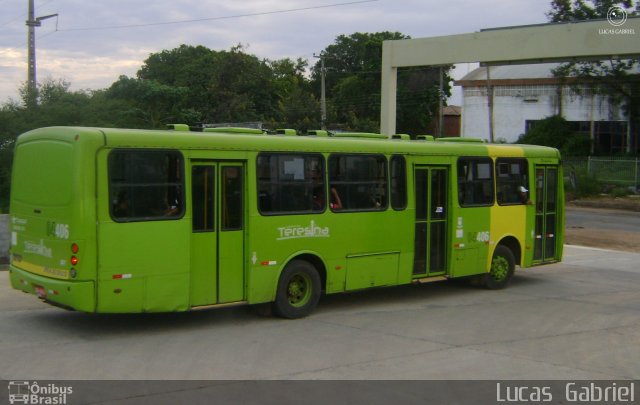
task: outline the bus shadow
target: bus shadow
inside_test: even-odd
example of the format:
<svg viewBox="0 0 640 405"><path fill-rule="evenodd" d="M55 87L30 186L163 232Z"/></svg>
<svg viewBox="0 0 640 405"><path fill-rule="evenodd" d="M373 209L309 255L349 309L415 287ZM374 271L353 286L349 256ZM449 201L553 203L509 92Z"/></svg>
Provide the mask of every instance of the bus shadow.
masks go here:
<svg viewBox="0 0 640 405"><path fill-rule="evenodd" d="M185 312L163 313L106 314L96 314L57 310L58 312L45 311L34 314L32 320L48 330L63 333L72 333L85 338L92 338L92 336L109 336L156 333L167 333L175 331L196 330L211 327L224 327L246 323L259 322L265 319L254 314L251 307L237 307Z"/></svg>
<svg viewBox="0 0 640 405"><path fill-rule="evenodd" d="M479 304L491 302L496 299L507 299L532 287L537 288L548 283L546 279L521 274L514 275L508 287L502 290L490 290L476 284L472 283L470 279L459 279L423 284L376 288L326 296L322 297L317 313L336 313L342 311L366 311L369 307L373 313L375 306L385 306L385 308L394 309L390 305L395 306L399 309L422 308L429 309L458 306L468 304Z"/></svg>
<svg viewBox="0 0 640 405"><path fill-rule="evenodd" d="M170 333L175 331L202 330L208 328L220 328L251 325L260 327L277 326L281 322L290 321L278 318L256 306L240 306L242 307L221 308L187 312L118 314L90 314L57 309L53 311L35 311L29 314L29 320L24 321L35 323L51 332L64 334L71 333L86 339L92 339L96 336L110 336L156 333ZM545 279L516 275L507 289L498 291L491 291L462 280L454 280L418 285L407 285L375 288L339 294L323 296L315 312L310 315L310 320L316 315L330 315L342 312L378 311L381 307L386 310L429 309L488 302L498 298L502 291L509 293L516 293L521 289L546 283Z"/></svg>
<svg viewBox="0 0 640 405"><path fill-rule="evenodd" d="M473 291L481 291L481 289L464 282L453 280L420 285L407 285L369 289L338 294L323 297L319 306L319 311L326 312L338 312L342 309L353 310L370 308L381 305L398 305L402 307L421 306L437 306L441 300L446 298L455 300L460 295L466 296Z"/></svg>

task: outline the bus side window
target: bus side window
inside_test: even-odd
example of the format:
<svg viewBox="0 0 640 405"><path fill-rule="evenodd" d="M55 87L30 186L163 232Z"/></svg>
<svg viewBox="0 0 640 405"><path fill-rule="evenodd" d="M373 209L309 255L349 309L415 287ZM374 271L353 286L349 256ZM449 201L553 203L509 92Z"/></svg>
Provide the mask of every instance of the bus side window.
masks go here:
<svg viewBox="0 0 640 405"><path fill-rule="evenodd" d="M391 157L390 163L391 195L391 205L394 210L401 210L405 209L407 204L406 167L405 159L403 156L395 155Z"/></svg>
<svg viewBox="0 0 640 405"><path fill-rule="evenodd" d="M529 179L528 172L528 163L526 159L520 158L498 158L496 161L496 170L497 200L499 205L514 205L527 204L529 200L528 183Z"/></svg>
<svg viewBox="0 0 640 405"><path fill-rule="evenodd" d="M177 151L158 150L116 149L110 153L108 160L109 186L109 193L112 199L110 206L110 214L115 221L122 222L169 219L180 219L184 213L183 156Z"/></svg>
<svg viewBox="0 0 640 405"><path fill-rule="evenodd" d="M494 202L493 161L489 158L475 157L465 157L458 160L457 167L458 191L459 205L462 207L485 206L491 206Z"/></svg>
<svg viewBox="0 0 640 405"><path fill-rule="evenodd" d="M258 206L260 213L264 215L279 215L301 213L318 213L324 211L326 203L324 173L324 159L322 155L305 153L296 154L290 153L261 153L257 159L257 172Z"/></svg>
<svg viewBox="0 0 640 405"><path fill-rule="evenodd" d="M382 155L346 154L332 154L329 158L329 183L331 188L336 190L341 202L341 207L331 207L335 211L341 210L358 211L381 211L386 209L388 204L387 189L387 159Z"/></svg>

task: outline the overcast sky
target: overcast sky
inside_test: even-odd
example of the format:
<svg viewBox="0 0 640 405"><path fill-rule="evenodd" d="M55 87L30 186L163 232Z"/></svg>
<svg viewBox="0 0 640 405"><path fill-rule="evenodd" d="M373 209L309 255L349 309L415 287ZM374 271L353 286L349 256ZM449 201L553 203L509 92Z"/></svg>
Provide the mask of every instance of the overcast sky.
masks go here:
<svg viewBox="0 0 640 405"><path fill-rule="evenodd" d="M383 0L365 1L317 0L244 0L226 1L204 0L147 0L143 1L107 0L36 0L36 17L59 13L58 17L42 21L42 27L36 28L37 72L39 82L48 77L69 81L73 89L99 89L107 87L121 75L134 76L149 54L183 45L202 45L215 50L227 50L238 44L245 45L247 53L270 59L302 57L315 64L313 55L333 43L338 35L359 32L397 31L415 38L474 32L484 28L545 23L551 0ZM0 103L18 99L18 89L27 78L27 29L26 25L28 0L0 0ZM456 78L466 74L473 66L463 65L456 69Z"/></svg>

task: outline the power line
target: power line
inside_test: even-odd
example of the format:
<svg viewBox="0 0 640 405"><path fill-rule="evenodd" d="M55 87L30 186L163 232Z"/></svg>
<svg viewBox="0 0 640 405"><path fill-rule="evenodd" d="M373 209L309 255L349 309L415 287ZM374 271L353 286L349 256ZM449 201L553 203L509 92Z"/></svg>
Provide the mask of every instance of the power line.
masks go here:
<svg viewBox="0 0 640 405"><path fill-rule="evenodd" d="M299 8L280 10L233 15L229 16L203 18L186 20L181 20L140 24L118 25L95 27L81 27L64 29L60 29L57 31L88 31L107 30L118 29L139 28L168 25L192 23L208 21L224 20L229 19L234 19L246 17L252 17L269 15L280 14L329 8L375 2L379 0L359 0L361 1L356 1L315 6Z"/></svg>
<svg viewBox="0 0 640 405"><path fill-rule="evenodd" d="M22 19L28 16L28 14L27 13L23 13L21 14L16 16L11 19L4 22L0 23L0 28L8 25L14 22ZM40 8L53 1L54 0L48 0L36 7ZM5 0L0 0L0 4L1 2Z"/></svg>

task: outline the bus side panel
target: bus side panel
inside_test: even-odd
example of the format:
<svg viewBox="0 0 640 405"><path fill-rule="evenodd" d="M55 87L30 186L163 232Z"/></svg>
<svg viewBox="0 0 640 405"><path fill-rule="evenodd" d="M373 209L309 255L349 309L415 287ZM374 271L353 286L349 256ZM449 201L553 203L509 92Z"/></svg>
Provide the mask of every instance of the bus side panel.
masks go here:
<svg viewBox="0 0 640 405"><path fill-rule="evenodd" d="M189 249L188 236L190 231L189 224L184 220L129 223L102 222L99 227L99 248L100 254L98 296L98 311L103 312L141 312L176 311L188 309L189 293Z"/></svg>
<svg viewBox="0 0 640 405"><path fill-rule="evenodd" d="M491 230L490 215L491 207L467 207L465 208L457 208L454 212L454 216L451 222L451 227L453 248L452 255L453 253L452 267L450 273L450 277L461 277L483 273L487 271L486 263L488 257L490 228Z"/></svg>
<svg viewBox="0 0 640 405"><path fill-rule="evenodd" d="M371 287L396 285L398 282L398 276L399 252L392 252L390 253L382 253L367 255L362 255L352 256L347 258L347 271L346 290L352 290L362 289Z"/></svg>
<svg viewBox="0 0 640 405"><path fill-rule="evenodd" d="M516 239L520 248L520 253L524 252L527 248L531 249L532 241L527 244L527 237L526 232L529 213L533 211L533 205L520 205L504 206L494 205L490 211L491 218L490 235L490 251L487 258L486 266L486 270L490 269L494 250L499 243L507 237L512 237ZM521 261L516 263L516 265L521 265L523 255L521 255ZM513 252L514 258L518 252Z"/></svg>
<svg viewBox="0 0 640 405"><path fill-rule="evenodd" d="M99 254L97 307L99 312L151 312L180 311L189 309L189 267L190 261L189 238L191 230L191 218L186 215L179 219L115 223L108 212L110 202L108 186L107 158L108 150L103 150L98 157L98 248Z"/></svg>

